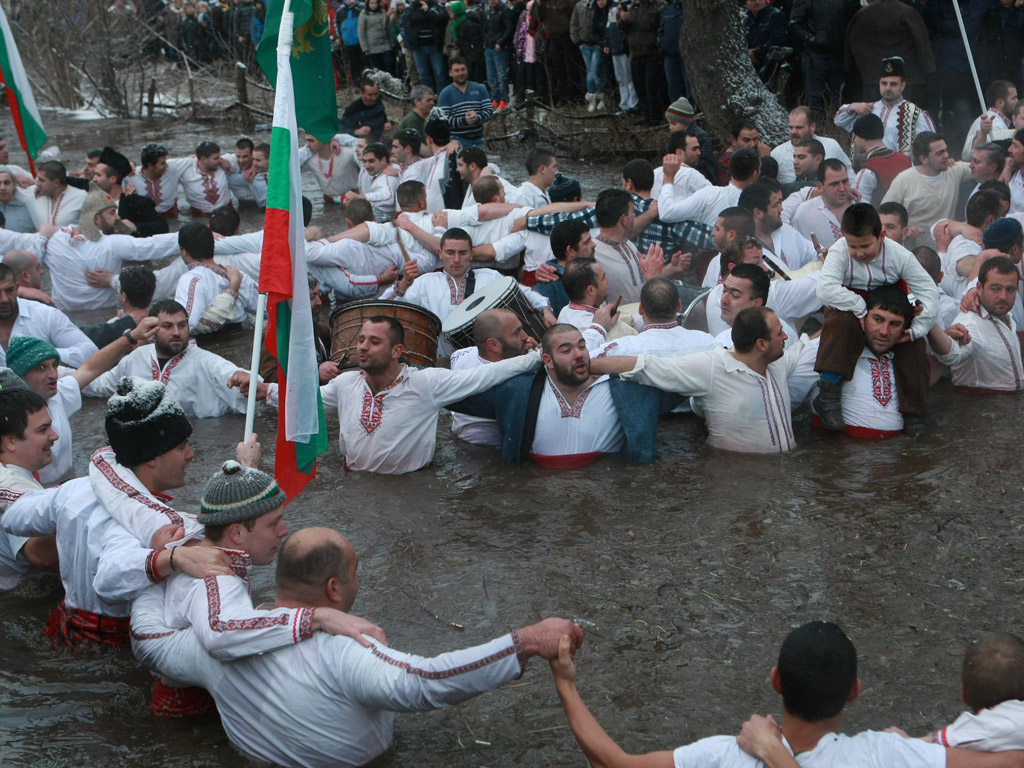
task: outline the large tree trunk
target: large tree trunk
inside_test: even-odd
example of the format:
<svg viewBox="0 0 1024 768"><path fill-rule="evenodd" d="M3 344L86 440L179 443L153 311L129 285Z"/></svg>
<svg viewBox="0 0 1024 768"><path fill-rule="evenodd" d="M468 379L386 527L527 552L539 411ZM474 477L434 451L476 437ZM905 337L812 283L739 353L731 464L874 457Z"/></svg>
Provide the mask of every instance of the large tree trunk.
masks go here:
<svg viewBox="0 0 1024 768"><path fill-rule="evenodd" d="M741 24L741 13L733 0L686 0L686 14L680 37L680 47L692 91L703 112L701 126L721 141L727 141L731 124L741 118L748 118L757 124L764 139L772 147L788 139L788 114L760 80L748 56Z"/></svg>

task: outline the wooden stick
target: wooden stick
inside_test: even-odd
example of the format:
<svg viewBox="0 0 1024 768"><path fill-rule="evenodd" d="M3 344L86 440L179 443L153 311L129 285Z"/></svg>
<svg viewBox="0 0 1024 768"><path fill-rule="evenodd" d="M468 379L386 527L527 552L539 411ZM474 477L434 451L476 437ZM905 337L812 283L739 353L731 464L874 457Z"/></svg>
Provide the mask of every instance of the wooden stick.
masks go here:
<svg viewBox="0 0 1024 768"><path fill-rule="evenodd" d="M396 241L399 246L406 264L410 263L412 261L400 236L400 231L393 219L392 224L395 229L396 235Z"/></svg>

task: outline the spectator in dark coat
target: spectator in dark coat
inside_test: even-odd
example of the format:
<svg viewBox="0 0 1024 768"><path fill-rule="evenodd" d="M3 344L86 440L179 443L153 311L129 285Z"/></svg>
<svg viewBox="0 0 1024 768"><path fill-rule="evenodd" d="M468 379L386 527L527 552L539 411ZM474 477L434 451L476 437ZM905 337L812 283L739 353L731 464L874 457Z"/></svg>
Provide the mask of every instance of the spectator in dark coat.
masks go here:
<svg viewBox="0 0 1024 768"><path fill-rule="evenodd" d="M876 0L854 14L849 26L845 46L845 71L858 74L863 87L859 98L848 97L847 101L875 101L879 98L878 75L879 61L897 55L906 62L906 80L910 88L923 86L926 75L936 70L927 28L919 13L901 0Z"/></svg>
<svg viewBox="0 0 1024 768"><path fill-rule="evenodd" d="M790 39L802 49L807 103L818 115L824 114L827 102L837 105L844 79L844 58L843 54L849 21L860 6L859 0L794 0L789 23Z"/></svg>
<svg viewBox="0 0 1024 768"><path fill-rule="evenodd" d="M749 58L758 71L764 63L770 48L784 46L787 40L787 19L781 11L768 4L767 0L747 0L746 5L747 10L743 22Z"/></svg>
<svg viewBox="0 0 1024 768"><path fill-rule="evenodd" d="M673 102L680 98L690 98L690 89L679 44L684 19L683 0L671 0L662 14L659 32L659 47L662 53L669 101Z"/></svg>
<svg viewBox="0 0 1024 768"><path fill-rule="evenodd" d="M620 27L627 36L633 70L633 81L640 98L640 103L646 107L648 123L652 125L662 123L664 111L668 104L667 91L662 63L662 56L658 44L658 32L662 13L666 6L665 0L634 0L628 11L619 11Z"/></svg>

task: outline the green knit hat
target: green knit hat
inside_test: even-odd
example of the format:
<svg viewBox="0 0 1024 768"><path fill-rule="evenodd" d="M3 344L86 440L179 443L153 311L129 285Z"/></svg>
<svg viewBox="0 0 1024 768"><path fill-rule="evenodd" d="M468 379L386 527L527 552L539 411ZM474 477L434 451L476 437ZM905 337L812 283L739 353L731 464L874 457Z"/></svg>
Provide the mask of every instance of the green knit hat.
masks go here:
<svg viewBox="0 0 1024 768"><path fill-rule="evenodd" d="M205 525L223 525L256 518L285 504L286 497L273 477L259 470L242 466L237 461L229 460L223 464L219 472L212 477L205 487L200 507L199 522Z"/></svg>
<svg viewBox="0 0 1024 768"><path fill-rule="evenodd" d="M55 358L57 363L60 364L60 354L54 346L43 340L33 337L21 335L16 335L10 338L6 357L7 365L17 376L22 377L36 366L48 359Z"/></svg>

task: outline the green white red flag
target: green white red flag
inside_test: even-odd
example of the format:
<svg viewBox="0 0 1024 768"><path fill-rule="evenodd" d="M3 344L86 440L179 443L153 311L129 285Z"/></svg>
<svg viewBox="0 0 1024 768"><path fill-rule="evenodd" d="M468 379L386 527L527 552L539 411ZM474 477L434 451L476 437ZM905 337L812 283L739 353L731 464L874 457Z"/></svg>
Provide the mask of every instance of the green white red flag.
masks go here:
<svg viewBox="0 0 1024 768"><path fill-rule="evenodd" d="M34 161L47 138L43 128L42 121L16 44L6 16L0 6L0 78L6 90L9 105L20 143L29 158L30 170L35 174Z"/></svg>
<svg viewBox="0 0 1024 768"><path fill-rule="evenodd" d="M303 213L292 73L286 50L279 54L278 62L263 246L259 290L267 295L268 320L265 339L267 349L278 360L279 402L279 420L276 443L275 476L290 502L315 475L315 458L327 450L328 443L325 417L319 390L319 376L306 270Z"/></svg>

